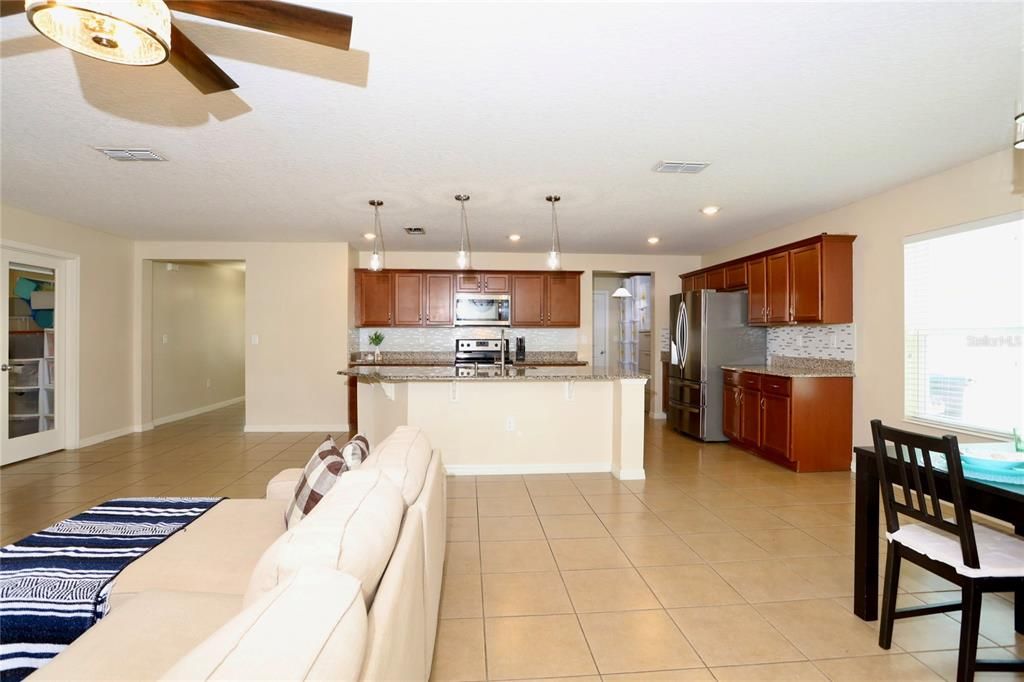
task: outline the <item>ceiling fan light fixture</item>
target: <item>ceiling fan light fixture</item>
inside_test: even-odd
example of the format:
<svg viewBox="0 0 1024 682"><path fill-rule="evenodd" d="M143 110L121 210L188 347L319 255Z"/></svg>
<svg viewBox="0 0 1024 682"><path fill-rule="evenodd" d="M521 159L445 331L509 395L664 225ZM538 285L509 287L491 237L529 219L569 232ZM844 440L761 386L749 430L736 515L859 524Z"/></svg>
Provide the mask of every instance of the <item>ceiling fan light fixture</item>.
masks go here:
<svg viewBox="0 0 1024 682"><path fill-rule="evenodd" d="M171 16L166 4L161 0L26 0L25 7L28 20L40 33L61 45L77 52L105 61L127 65L144 66L160 64L168 59L171 45Z"/></svg>

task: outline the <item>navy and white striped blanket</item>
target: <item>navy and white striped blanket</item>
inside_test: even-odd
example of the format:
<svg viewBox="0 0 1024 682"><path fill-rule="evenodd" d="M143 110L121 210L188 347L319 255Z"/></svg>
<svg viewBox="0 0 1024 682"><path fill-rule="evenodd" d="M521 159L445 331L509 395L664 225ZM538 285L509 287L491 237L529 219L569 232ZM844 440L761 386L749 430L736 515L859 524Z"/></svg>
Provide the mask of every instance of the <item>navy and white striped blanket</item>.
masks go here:
<svg viewBox="0 0 1024 682"><path fill-rule="evenodd" d="M107 613L109 595L114 579L126 566L199 517L223 498L184 498L122 498L108 501L0 549L0 681L11 682L21 680L45 664Z"/></svg>

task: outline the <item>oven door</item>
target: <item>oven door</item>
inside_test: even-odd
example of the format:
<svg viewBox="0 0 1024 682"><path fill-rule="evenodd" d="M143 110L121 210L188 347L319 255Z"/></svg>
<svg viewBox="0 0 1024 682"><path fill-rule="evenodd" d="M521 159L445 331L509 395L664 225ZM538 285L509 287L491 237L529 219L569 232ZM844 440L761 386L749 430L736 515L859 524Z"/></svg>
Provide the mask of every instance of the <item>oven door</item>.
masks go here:
<svg viewBox="0 0 1024 682"><path fill-rule="evenodd" d="M455 294L455 326L510 326L510 295Z"/></svg>

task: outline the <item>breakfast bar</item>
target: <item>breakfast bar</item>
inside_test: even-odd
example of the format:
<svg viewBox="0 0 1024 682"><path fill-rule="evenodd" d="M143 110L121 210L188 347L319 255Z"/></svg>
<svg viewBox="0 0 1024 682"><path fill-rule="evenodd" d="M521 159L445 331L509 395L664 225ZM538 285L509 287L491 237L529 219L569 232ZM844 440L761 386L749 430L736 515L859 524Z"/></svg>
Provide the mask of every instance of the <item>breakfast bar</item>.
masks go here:
<svg viewBox="0 0 1024 682"><path fill-rule="evenodd" d="M428 429L437 448L443 452L448 474L462 475L610 472L620 479L643 479L644 413L644 387L649 377L645 374L621 372L599 366L548 367L482 365L478 367L433 367L391 366L353 367L337 373L356 378L360 430L374 443L399 425L408 424Z"/></svg>

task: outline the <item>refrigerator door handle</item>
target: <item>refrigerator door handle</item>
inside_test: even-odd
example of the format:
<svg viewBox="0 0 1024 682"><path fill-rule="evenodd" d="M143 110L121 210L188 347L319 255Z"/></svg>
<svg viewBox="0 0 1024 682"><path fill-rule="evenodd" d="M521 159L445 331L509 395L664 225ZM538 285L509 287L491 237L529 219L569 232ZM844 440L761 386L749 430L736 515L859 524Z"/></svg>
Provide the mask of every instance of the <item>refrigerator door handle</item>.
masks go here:
<svg viewBox="0 0 1024 682"><path fill-rule="evenodd" d="M688 352L688 330L687 307L684 299L680 304L679 314L677 320L677 346L680 350L680 357L679 366L681 371L684 369Z"/></svg>

